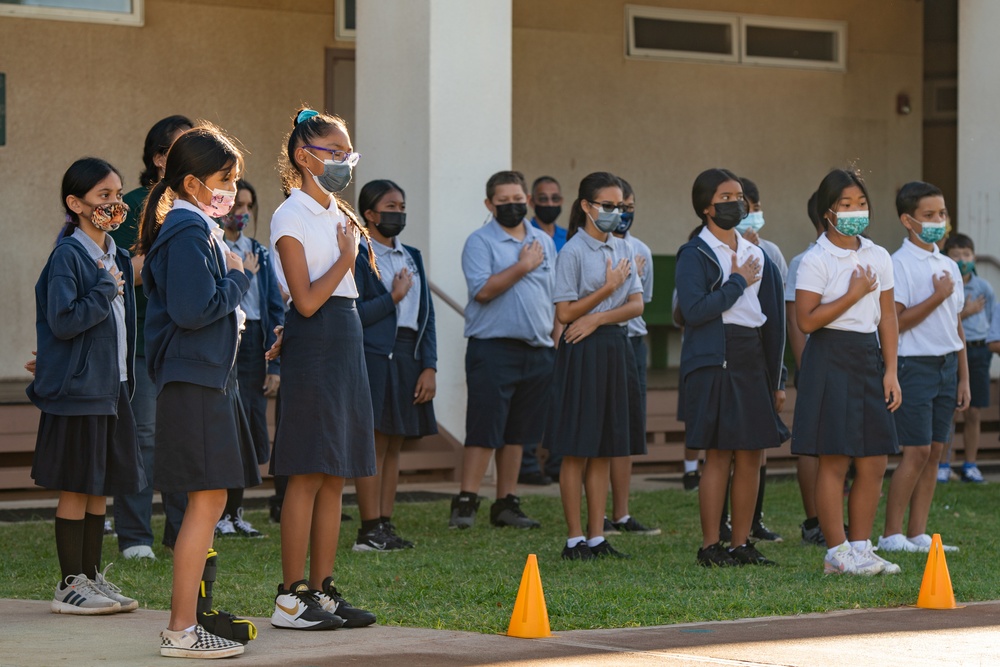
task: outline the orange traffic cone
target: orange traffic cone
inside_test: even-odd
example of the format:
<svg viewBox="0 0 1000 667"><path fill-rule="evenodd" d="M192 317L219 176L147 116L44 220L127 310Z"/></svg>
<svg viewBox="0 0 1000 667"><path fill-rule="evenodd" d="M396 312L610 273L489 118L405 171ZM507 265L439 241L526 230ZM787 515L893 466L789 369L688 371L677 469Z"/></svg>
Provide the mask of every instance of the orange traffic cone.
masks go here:
<svg viewBox="0 0 1000 667"><path fill-rule="evenodd" d="M532 553L527 558L507 634L509 636L523 638L542 638L551 636L550 626L536 556Z"/></svg>
<svg viewBox="0 0 1000 667"><path fill-rule="evenodd" d="M957 607L940 535L934 533L917 603L918 608L935 609L953 609Z"/></svg>

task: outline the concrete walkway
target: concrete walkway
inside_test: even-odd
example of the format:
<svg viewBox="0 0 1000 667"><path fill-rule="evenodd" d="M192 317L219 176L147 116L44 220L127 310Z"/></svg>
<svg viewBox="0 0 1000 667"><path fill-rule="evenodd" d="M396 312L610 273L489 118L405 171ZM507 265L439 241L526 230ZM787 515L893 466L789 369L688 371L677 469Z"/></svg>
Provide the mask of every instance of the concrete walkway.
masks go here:
<svg viewBox="0 0 1000 667"><path fill-rule="evenodd" d="M376 626L364 629L309 633L273 629L266 619L255 619L261 635L249 645L245 654L222 663L242 666L338 666L348 664L400 667L471 665L557 665L702 667L706 665L775 666L853 665L874 664L884 667L915 667L947 665L987 666L1000 664L1000 602L986 602L944 612L907 608L851 611L736 621L613 630L559 632L549 639L528 640L463 632ZM38 667L62 665L116 667L151 665L192 664L162 659L158 653L158 632L167 625L168 612L143 610L106 617L78 617L50 614L48 602L0 599L0 666Z"/></svg>

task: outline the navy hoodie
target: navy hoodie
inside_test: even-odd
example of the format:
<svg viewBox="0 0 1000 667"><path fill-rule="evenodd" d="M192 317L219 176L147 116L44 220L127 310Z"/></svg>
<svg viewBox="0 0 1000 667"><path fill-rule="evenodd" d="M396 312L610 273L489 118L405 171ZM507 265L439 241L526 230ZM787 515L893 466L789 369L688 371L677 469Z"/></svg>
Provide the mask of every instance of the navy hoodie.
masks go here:
<svg viewBox="0 0 1000 667"><path fill-rule="evenodd" d="M106 269L98 267L82 244L71 237L63 237L56 244L35 286L36 311L37 361L35 377L26 392L32 403L44 412L55 415L116 415L120 389L120 382L117 329L112 303L118 292L117 282ZM118 247L115 260L125 282L124 289L129 395L134 387L134 368L136 321L132 266L128 252Z"/></svg>
<svg viewBox="0 0 1000 667"><path fill-rule="evenodd" d="M225 258L211 234L207 218L189 208L176 207L168 213L146 257L142 273L144 291L148 298L144 332L147 369L159 392L167 382L184 382L224 390L237 353L239 337L236 309L251 283L243 271L227 269Z"/></svg>

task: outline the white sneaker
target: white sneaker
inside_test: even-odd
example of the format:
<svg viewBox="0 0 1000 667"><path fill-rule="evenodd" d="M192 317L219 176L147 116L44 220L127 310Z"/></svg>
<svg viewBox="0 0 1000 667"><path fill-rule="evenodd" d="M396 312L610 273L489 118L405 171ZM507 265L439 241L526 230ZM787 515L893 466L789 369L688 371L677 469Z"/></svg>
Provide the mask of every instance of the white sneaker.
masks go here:
<svg viewBox="0 0 1000 667"><path fill-rule="evenodd" d="M891 575L900 573L901 569L899 565L891 562L881 557L875 553L876 549L869 539L866 543L866 547L863 551L863 558L870 560L875 560L883 565L882 573Z"/></svg>
<svg viewBox="0 0 1000 667"><path fill-rule="evenodd" d="M910 538L907 538L909 542L918 548L922 552L929 552L933 540L931 536L927 533ZM944 552L958 552L960 549L956 546L942 544Z"/></svg>
<svg viewBox="0 0 1000 667"><path fill-rule="evenodd" d="M167 657L212 659L228 657L243 654L245 649L244 645L234 641L219 637L206 631L201 625L196 625L193 631L171 631L166 629L161 632L160 655Z"/></svg>
<svg viewBox="0 0 1000 667"><path fill-rule="evenodd" d="M937 483L948 483L951 475L951 470L950 465L945 463L946 464L939 464L937 475Z"/></svg>
<svg viewBox="0 0 1000 667"><path fill-rule="evenodd" d="M929 551L929 548L922 548L901 534L886 536L879 536L878 549L884 552L903 552L916 553L921 552L925 553Z"/></svg>
<svg viewBox="0 0 1000 667"><path fill-rule="evenodd" d="M114 563L109 563L101 573L97 573L93 582L94 588L106 597L119 603L121 608L120 611L125 612L133 611L137 609L139 605L138 601L121 594L121 589L117 586L106 579L106 573Z"/></svg>
<svg viewBox="0 0 1000 667"><path fill-rule="evenodd" d="M215 531L215 536L233 536L237 535L237 530L229 514L227 514L217 523Z"/></svg>
<svg viewBox="0 0 1000 667"><path fill-rule="evenodd" d="M121 610L121 606L118 602L107 597L94 587L94 583L84 574L66 576L65 587L57 586L50 608L53 613L80 615L97 615L117 613Z"/></svg>
<svg viewBox="0 0 1000 667"><path fill-rule="evenodd" d="M147 559L155 561L156 557L151 547L147 545L137 545L124 549L122 552L123 557L127 560L140 559Z"/></svg>
<svg viewBox="0 0 1000 667"><path fill-rule="evenodd" d="M857 566L854 555L849 543L845 542L839 546L831 553L828 551L824 561L824 574L857 574Z"/></svg>
<svg viewBox="0 0 1000 667"><path fill-rule="evenodd" d="M985 481L981 471L975 463L971 464L967 463L963 465L961 479L963 482L982 483Z"/></svg>
<svg viewBox="0 0 1000 667"><path fill-rule="evenodd" d="M870 540L865 540L865 546L859 549L852 546L852 550L857 569L856 574L868 576L879 574L884 571L886 561L875 556L873 550Z"/></svg>

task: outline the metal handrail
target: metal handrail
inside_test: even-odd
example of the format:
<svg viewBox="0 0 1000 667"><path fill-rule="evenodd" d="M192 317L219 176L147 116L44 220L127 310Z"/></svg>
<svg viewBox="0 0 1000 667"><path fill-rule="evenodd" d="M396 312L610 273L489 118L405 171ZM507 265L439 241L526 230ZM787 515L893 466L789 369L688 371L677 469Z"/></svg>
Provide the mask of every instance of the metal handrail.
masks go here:
<svg viewBox="0 0 1000 667"><path fill-rule="evenodd" d="M976 253L976 257L975 258L977 263L980 262L990 265L996 269L1000 270L1000 260L993 256L992 255Z"/></svg>
<svg viewBox="0 0 1000 667"><path fill-rule="evenodd" d="M428 280L428 284L431 292L437 296L456 313L464 319L464 308L456 301L445 292L432 281Z"/></svg>

